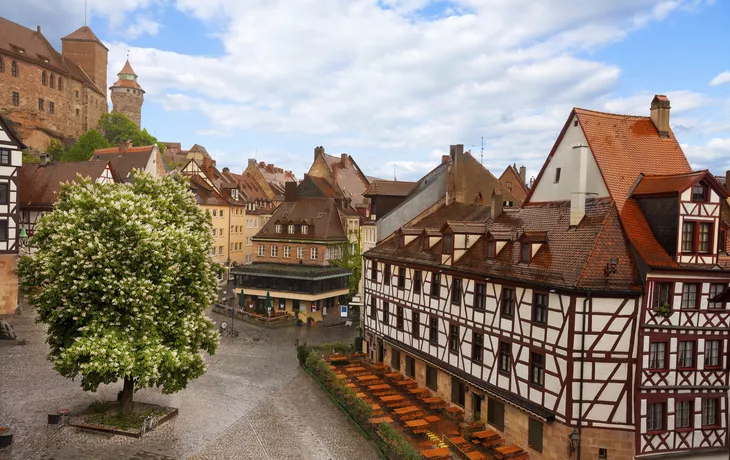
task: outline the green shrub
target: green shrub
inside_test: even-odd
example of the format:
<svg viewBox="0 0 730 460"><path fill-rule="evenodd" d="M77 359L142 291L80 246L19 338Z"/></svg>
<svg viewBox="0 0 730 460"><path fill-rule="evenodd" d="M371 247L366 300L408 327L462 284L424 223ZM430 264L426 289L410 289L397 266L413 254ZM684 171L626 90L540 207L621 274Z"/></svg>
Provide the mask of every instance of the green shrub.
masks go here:
<svg viewBox="0 0 730 460"><path fill-rule="evenodd" d="M387 423L383 422L378 427L378 432L387 446L395 452L396 456L399 460L417 460L421 459L421 455L394 427Z"/></svg>

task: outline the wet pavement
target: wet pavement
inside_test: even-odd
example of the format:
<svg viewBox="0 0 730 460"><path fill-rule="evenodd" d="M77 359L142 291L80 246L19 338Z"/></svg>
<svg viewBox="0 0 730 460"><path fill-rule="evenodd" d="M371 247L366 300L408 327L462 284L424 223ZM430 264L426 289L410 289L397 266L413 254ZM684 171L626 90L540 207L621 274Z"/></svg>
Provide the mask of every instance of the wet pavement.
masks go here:
<svg viewBox="0 0 730 460"><path fill-rule="evenodd" d="M354 327L298 327L279 329L265 329L237 321L234 326L240 333L238 337L224 336L216 356L208 357L208 372L202 377L190 383L186 389L173 395L164 395L156 389L143 389L135 394L135 401L165 405L180 408L177 417L140 439L100 434L69 427L47 426L47 414L66 408L73 412L82 410L95 400L114 400L122 383L101 386L96 393L84 392L78 383L59 376L46 359L45 327L34 323L35 316L26 309L23 315L8 317L19 338L29 340L26 346L0 347L0 423L10 423L16 431L12 450L0 449L0 459L46 460L97 459L121 460L214 459L333 459L374 460L378 458L375 449L331 402L315 381L299 368L294 347L296 340L313 344L339 340L351 342L357 333ZM212 315L217 321L228 320L220 315Z"/></svg>

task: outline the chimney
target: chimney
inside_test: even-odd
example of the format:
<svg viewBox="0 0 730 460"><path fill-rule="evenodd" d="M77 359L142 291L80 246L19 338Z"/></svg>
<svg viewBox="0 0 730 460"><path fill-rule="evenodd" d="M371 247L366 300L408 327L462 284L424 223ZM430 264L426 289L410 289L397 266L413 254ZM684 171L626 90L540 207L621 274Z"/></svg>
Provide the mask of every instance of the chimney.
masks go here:
<svg viewBox="0 0 730 460"><path fill-rule="evenodd" d="M725 187L727 191L730 191L730 170L727 170L725 176Z"/></svg>
<svg viewBox="0 0 730 460"><path fill-rule="evenodd" d="M317 157L319 153L324 154L325 152L324 147L322 146L318 146L314 148L314 159L316 160Z"/></svg>
<svg viewBox="0 0 730 460"><path fill-rule="evenodd" d="M650 116L651 119L658 131L660 137L665 138L669 138L670 106L670 100L664 95L655 95L655 96L651 103Z"/></svg>
<svg viewBox="0 0 730 460"><path fill-rule="evenodd" d="M347 163L347 159L348 155L349 154L343 153L341 155L341 164L343 168L346 168Z"/></svg>
<svg viewBox="0 0 730 460"><path fill-rule="evenodd" d="M464 153L464 145L462 144L458 144L456 145L451 145L450 148L450 157L453 157L452 158L456 155L460 155Z"/></svg>
<svg viewBox="0 0 730 460"><path fill-rule="evenodd" d="M519 174L521 181L523 185L526 185L526 168L524 165L519 168Z"/></svg>
<svg viewBox="0 0 730 460"><path fill-rule="evenodd" d="M259 162L259 167L261 168L265 168L266 166L265 162Z"/></svg>
<svg viewBox="0 0 730 460"><path fill-rule="evenodd" d="M45 153L40 155L40 166L45 166L49 164L50 162L50 156L47 154Z"/></svg>
<svg viewBox="0 0 730 460"><path fill-rule="evenodd" d="M297 185L296 183L291 181L287 181L286 183L285 181L285 201L287 202L291 202L296 201L297 197Z"/></svg>
<svg viewBox="0 0 730 460"><path fill-rule="evenodd" d="M577 160L579 163L579 167L578 190L572 193L571 194L570 225L571 227L579 225L579 224L585 215L585 209L587 189L587 174L588 152L588 147L584 144L580 143L572 147L579 157Z"/></svg>
<svg viewBox="0 0 730 460"><path fill-rule="evenodd" d="M41 26L39 25L37 25L37 31L40 35L41 31Z"/></svg>
<svg viewBox="0 0 730 460"><path fill-rule="evenodd" d="M213 159L212 158L211 163L213 166L217 166L217 163L215 159Z"/></svg>
<svg viewBox="0 0 730 460"><path fill-rule="evenodd" d="M450 156L448 155L442 155L441 159L442 163L443 164L447 164L449 162Z"/></svg>
<svg viewBox="0 0 730 460"><path fill-rule="evenodd" d="M275 172L274 165L272 164L267 164L266 167L266 171L270 173L274 173Z"/></svg>
<svg viewBox="0 0 730 460"><path fill-rule="evenodd" d="M230 173L230 169L228 167L224 167L222 171L225 175L226 174Z"/></svg>
<svg viewBox="0 0 730 460"><path fill-rule="evenodd" d="M490 215L493 220L496 220L503 212L503 204L504 204L502 196L501 190L497 189L494 189L492 194L490 208Z"/></svg>
<svg viewBox="0 0 730 460"><path fill-rule="evenodd" d="M256 159L249 158L248 161L248 165L254 165L255 167L256 163Z"/></svg>
<svg viewBox="0 0 730 460"><path fill-rule="evenodd" d="M205 175L209 178L212 178L212 175L210 174L211 166L211 162L209 157L204 155L202 163L202 170Z"/></svg>

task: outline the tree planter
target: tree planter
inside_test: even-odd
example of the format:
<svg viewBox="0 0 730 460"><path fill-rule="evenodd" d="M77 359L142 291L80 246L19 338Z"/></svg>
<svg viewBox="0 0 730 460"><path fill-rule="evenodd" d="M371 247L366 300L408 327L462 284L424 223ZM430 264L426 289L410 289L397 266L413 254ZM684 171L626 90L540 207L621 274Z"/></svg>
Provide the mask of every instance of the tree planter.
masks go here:
<svg viewBox="0 0 730 460"><path fill-rule="evenodd" d="M11 445L13 441L14 430L12 429L8 429L5 431L0 431L0 449L3 448L11 446Z"/></svg>

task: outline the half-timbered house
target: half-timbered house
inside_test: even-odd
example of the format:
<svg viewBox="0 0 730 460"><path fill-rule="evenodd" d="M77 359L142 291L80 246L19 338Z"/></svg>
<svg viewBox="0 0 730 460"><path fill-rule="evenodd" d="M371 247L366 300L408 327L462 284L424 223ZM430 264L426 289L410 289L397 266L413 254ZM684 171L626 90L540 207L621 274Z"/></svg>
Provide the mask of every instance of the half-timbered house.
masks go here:
<svg viewBox="0 0 730 460"><path fill-rule="evenodd" d="M22 149L27 147L17 138L9 128L4 119L0 115L0 314L8 314L14 312L17 306L18 298L18 281L15 270L18 253L18 238L19 234L18 225L19 214L18 203L18 192L19 188L18 171L22 164Z"/></svg>
<svg viewBox="0 0 730 460"><path fill-rule="evenodd" d="M727 457L728 315L725 302L730 299L730 258L727 254L728 194L708 171L693 172L669 126L669 100L659 95L652 102L651 117L624 116L574 108L520 210L503 209L496 194L489 206L455 200L421 215L364 255L365 303L364 320L366 345L372 358L386 362L464 410L469 418L483 418L536 459L620 459L663 458L720 460Z"/></svg>

